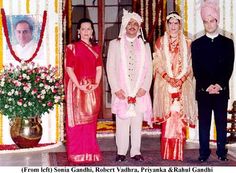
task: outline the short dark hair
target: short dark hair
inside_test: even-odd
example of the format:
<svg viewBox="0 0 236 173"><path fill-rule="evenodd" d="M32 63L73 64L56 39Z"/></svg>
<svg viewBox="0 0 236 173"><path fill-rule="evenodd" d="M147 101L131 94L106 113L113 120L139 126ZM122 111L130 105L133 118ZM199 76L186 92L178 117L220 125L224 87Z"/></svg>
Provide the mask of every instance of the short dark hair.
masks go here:
<svg viewBox="0 0 236 173"><path fill-rule="evenodd" d="M90 23L93 31L92 37L93 35L92 39L90 39L91 44L94 44L92 45L96 44L96 40L95 33L94 25L92 21L93 20L91 20L88 18L84 18L80 19L77 25L77 30L81 28L81 24L84 23ZM76 36L77 38L77 35ZM80 41L80 38L79 39Z"/></svg>
<svg viewBox="0 0 236 173"><path fill-rule="evenodd" d="M20 19L22 20L17 21L14 26L14 29L16 29L17 25L21 23L27 23L28 25L30 30L33 31L34 27L33 27L32 23L25 19Z"/></svg>

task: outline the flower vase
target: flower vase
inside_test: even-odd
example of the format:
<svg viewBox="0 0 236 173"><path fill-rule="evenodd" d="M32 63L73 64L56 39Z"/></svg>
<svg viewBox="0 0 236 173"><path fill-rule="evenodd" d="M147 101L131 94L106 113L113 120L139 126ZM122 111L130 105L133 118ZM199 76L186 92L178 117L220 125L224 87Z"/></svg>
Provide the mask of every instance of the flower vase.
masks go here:
<svg viewBox="0 0 236 173"><path fill-rule="evenodd" d="M37 146L42 136L42 127L38 117L32 117L25 119L24 119L20 117L15 117L17 118L12 119L10 123L10 134L12 139L16 145L20 148L32 148Z"/></svg>

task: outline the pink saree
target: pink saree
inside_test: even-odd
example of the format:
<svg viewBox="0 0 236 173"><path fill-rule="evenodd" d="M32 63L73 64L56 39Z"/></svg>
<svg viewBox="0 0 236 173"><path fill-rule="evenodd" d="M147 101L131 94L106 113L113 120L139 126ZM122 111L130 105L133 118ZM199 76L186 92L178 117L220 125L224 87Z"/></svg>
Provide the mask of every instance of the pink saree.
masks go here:
<svg viewBox="0 0 236 173"><path fill-rule="evenodd" d="M101 97L101 88L99 87L92 92L87 94L75 87L73 83L70 79L67 73L65 75L66 106L66 147L68 159L70 162L77 163L86 163L99 161L102 159L100 150L97 142L96 135L96 131L97 117L99 113L100 109ZM96 73L96 67L102 65L101 57L95 57L96 52L99 56L99 51L100 51L98 46L94 46L90 48L87 47L84 42L80 41L76 43L68 45L66 48L66 61L65 66L73 68L76 76L79 82L88 82L92 83L95 81ZM95 51L95 55L91 50Z"/></svg>

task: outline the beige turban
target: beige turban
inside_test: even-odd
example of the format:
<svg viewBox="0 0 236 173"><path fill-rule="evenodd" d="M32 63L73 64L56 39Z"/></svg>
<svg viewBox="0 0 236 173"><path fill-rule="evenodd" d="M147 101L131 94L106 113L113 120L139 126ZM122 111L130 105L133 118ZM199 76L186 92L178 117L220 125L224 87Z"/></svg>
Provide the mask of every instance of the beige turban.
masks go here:
<svg viewBox="0 0 236 173"><path fill-rule="evenodd" d="M119 38L121 38L123 34L124 35L126 32L126 27L130 20L133 19L137 21L140 27L142 22L143 21L140 15L134 12L131 12L133 13L126 11L128 10L123 9L123 13L121 27L120 29Z"/></svg>
<svg viewBox="0 0 236 173"><path fill-rule="evenodd" d="M206 20L207 17L210 16L214 17L217 21L218 24L220 20L220 16L219 1L217 0L206 0L202 3L201 8L201 14L202 20Z"/></svg>

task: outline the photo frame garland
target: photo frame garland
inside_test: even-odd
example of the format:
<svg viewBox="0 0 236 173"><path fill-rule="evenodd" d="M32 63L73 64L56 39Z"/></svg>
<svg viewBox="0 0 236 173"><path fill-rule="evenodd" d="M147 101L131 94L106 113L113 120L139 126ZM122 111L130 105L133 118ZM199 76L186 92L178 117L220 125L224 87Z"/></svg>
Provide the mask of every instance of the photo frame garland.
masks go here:
<svg viewBox="0 0 236 173"><path fill-rule="evenodd" d="M5 16L5 11L2 7L1 9L2 21L3 29L6 39L7 44L12 55L16 61L21 62L21 57L18 57L12 47L11 41L10 40L8 31L6 15ZM48 11L44 10L43 15L43 20L42 24L39 41L38 42L37 47L31 57L27 60L24 62L30 62L36 57L39 50L42 44L42 42L44 35L46 25L47 17L47 12Z"/></svg>

